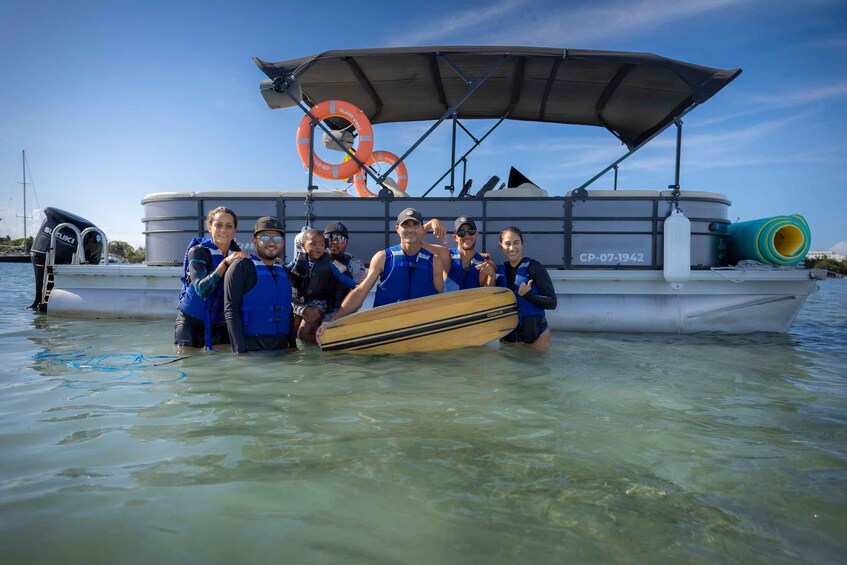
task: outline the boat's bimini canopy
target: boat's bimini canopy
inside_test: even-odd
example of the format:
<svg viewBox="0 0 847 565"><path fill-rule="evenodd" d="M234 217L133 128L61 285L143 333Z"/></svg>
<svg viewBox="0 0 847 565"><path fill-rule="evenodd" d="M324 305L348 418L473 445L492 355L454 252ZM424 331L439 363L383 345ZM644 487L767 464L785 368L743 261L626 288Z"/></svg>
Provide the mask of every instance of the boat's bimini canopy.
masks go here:
<svg viewBox="0 0 847 565"><path fill-rule="evenodd" d="M695 105L703 103L739 75L741 69L719 70L665 58L653 54L526 47L413 47L331 51L308 57L273 63L254 58L255 62L270 79L296 80L302 90L302 98L310 107L327 99L338 99L353 103L364 111L373 123L437 120L468 91L469 84L485 79L458 109L457 117L519 120L597 126L605 127L631 148L639 145Z"/></svg>

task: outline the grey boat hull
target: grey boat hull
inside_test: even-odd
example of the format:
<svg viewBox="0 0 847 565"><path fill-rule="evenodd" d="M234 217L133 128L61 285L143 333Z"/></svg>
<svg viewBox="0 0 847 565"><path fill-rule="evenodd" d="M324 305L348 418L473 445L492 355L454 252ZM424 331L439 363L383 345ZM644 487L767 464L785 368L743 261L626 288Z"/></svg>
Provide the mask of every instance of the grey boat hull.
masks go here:
<svg viewBox="0 0 847 565"><path fill-rule="evenodd" d="M677 292L662 278L662 271L550 270L559 303L557 309L547 313L549 325L555 331L682 333L715 332L738 334L757 332L786 332L810 293L816 289L815 272L802 269L767 269L763 270L716 269L692 272L691 279ZM133 265L56 265L55 270L55 285L48 308L49 315L78 318L175 318L176 300L180 287L180 268Z"/></svg>

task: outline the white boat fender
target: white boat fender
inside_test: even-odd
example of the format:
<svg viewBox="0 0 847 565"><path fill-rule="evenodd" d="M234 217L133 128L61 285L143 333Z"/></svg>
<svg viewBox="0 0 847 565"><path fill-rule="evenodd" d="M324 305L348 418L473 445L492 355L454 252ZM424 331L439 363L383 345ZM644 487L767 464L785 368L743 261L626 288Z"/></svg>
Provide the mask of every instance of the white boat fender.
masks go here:
<svg viewBox="0 0 847 565"><path fill-rule="evenodd" d="M664 221L663 240L664 247L663 266L663 272L664 278L675 290L679 290L690 278L691 234L690 220L676 207Z"/></svg>

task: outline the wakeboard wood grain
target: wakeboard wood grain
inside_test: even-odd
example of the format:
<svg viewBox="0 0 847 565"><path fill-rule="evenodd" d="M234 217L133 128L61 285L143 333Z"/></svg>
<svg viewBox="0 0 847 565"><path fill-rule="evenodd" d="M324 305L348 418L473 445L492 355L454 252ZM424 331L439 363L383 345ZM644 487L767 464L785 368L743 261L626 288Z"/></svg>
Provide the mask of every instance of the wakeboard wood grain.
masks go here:
<svg viewBox="0 0 847 565"><path fill-rule="evenodd" d="M385 353L403 353L436 351L483 345L507 335L518 323L515 295L511 290L499 287L483 287L435 295L382 306L343 317L327 325L321 340L321 350L329 352Z"/></svg>

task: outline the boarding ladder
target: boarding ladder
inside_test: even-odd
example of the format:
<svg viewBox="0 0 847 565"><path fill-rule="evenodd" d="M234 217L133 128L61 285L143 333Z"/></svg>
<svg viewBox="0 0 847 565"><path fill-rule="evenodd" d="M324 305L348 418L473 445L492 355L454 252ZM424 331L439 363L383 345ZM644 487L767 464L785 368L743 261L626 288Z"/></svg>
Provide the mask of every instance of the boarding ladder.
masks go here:
<svg viewBox="0 0 847 565"><path fill-rule="evenodd" d="M42 311L46 310L48 301L54 287L54 277L55 253L59 231L66 228L72 231L76 236L77 248L72 256L70 264L75 265L87 264L83 243L85 236L92 232L99 234L101 238L101 258L99 264L108 265L108 238L102 230L96 227L89 227L81 231L72 223L61 223L53 228L49 248L45 260L45 270L40 302L38 308Z"/></svg>

